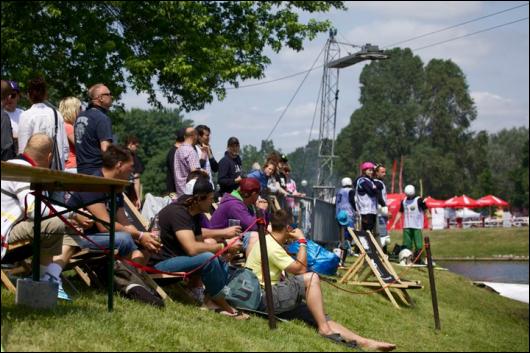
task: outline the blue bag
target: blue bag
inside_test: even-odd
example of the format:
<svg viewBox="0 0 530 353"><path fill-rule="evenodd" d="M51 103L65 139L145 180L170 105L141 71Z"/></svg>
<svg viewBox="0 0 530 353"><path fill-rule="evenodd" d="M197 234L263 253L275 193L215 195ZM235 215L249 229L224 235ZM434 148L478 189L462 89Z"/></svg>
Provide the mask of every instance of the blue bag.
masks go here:
<svg viewBox="0 0 530 353"><path fill-rule="evenodd" d="M340 258L332 252L327 250L318 244L310 240L307 240L307 257L308 271L315 272L324 275L335 275L340 261ZM291 254L295 254L298 252L299 246L298 242L292 242L288 247L288 252Z"/></svg>

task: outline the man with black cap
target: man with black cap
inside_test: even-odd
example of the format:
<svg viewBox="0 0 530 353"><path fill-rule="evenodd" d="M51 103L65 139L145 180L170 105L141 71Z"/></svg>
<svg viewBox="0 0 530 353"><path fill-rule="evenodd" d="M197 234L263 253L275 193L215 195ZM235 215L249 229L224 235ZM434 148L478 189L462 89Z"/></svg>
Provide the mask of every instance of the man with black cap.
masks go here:
<svg viewBox="0 0 530 353"><path fill-rule="evenodd" d="M12 89L8 82L9 81L1 80L1 105L2 109L1 114L1 159L4 161L14 158L16 155L15 145L13 140L13 136L11 124L8 114L4 111L4 106L8 96L12 93Z"/></svg>
<svg viewBox="0 0 530 353"><path fill-rule="evenodd" d="M219 162L218 183L220 188L219 195L221 197L226 193L230 193L237 188L242 178L242 168L241 170L242 163L240 155L239 157L240 149L239 140L235 137L229 137L227 144L227 150L224 157Z"/></svg>
<svg viewBox="0 0 530 353"><path fill-rule="evenodd" d="M5 102L4 109L9 116L11 123L12 130L14 142L16 149L18 146L18 128L20 120L20 115L25 111L17 107L20 97L20 89L18 83L15 81L7 81L12 89L11 93L7 96Z"/></svg>

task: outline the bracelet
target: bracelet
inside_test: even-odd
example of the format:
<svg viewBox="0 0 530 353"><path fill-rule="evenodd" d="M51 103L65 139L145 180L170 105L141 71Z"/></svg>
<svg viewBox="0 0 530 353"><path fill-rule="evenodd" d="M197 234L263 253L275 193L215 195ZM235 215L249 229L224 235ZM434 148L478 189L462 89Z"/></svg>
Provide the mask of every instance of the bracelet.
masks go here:
<svg viewBox="0 0 530 353"><path fill-rule="evenodd" d="M221 245L221 249L219 250L223 250L225 248L225 244L223 243L218 243Z"/></svg>
<svg viewBox="0 0 530 353"><path fill-rule="evenodd" d="M307 240L304 238L300 238L302 239L298 239L297 241L300 245L304 244L302 245L307 245Z"/></svg>
<svg viewBox="0 0 530 353"><path fill-rule="evenodd" d="M140 241L144 234L143 230L142 233L141 231L138 239L138 243Z"/></svg>
<svg viewBox="0 0 530 353"><path fill-rule="evenodd" d="M299 246L302 247L307 247L307 243L299 243Z"/></svg>

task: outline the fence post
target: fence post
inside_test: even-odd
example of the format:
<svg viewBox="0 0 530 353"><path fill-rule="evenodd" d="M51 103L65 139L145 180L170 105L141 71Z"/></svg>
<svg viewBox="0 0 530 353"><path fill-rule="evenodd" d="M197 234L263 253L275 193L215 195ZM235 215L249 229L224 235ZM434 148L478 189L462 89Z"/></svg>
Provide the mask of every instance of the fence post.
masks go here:
<svg viewBox="0 0 530 353"><path fill-rule="evenodd" d="M430 240L428 236L424 237L425 243L425 247L427 255L427 259L428 263L427 262L430 283L431 295L435 325L435 330L441 330L440 320L439 315L437 297L435 282L434 275L432 260L430 244Z"/></svg>
<svg viewBox="0 0 530 353"><path fill-rule="evenodd" d="M267 248L266 243L265 235L264 224L258 221L259 244L261 253L262 275L265 286L265 291L267 307L269 327L271 330L276 328L276 322L274 312L274 307L272 293L272 287L271 282ZM263 219L263 211L258 209L257 214L259 218Z"/></svg>

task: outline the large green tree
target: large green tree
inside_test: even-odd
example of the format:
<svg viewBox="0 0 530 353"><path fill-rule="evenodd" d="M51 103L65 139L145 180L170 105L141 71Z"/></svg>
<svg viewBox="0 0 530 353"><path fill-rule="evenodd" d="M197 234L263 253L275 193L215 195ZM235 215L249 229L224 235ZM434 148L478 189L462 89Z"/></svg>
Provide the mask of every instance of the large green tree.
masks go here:
<svg viewBox="0 0 530 353"><path fill-rule="evenodd" d="M416 56L408 49L395 49L387 52L389 60L374 62L364 67L360 77L361 89L360 99L361 107L352 114L350 122L338 135L336 145L336 152L339 157L337 163L337 171L340 177L357 174L359 164L366 159L379 162L389 162L411 153L417 139L418 131L417 119L421 111L420 101L424 80L423 64L420 58Z"/></svg>
<svg viewBox="0 0 530 353"><path fill-rule="evenodd" d="M418 185L422 182L426 193L439 197L448 197L465 192L469 193L478 173L482 172L487 164L480 152L485 150L487 140L482 133L476 138L469 128L470 124L476 117L476 109L468 91L468 87L465 76L459 67L449 60L431 60L425 67L419 56L414 56L410 49L397 48L386 52L391 56L389 60L371 63L364 68L360 78L361 86L360 107L352 114L350 124L341 131L337 138L338 172L340 177L358 174L358 165L365 160L383 163L390 167L392 161L404 159L404 182ZM487 188L487 177L485 173L483 184ZM480 191L478 187L473 186L472 190Z"/></svg>
<svg viewBox="0 0 530 353"><path fill-rule="evenodd" d="M528 180L529 130L525 126L520 128L504 129L490 136L487 151L487 158L491 169L493 182L495 186L495 192L501 197L508 201L516 207L524 207L528 208Z"/></svg>
<svg viewBox="0 0 530 353"><path fill-rule="evenodd" d="M239 81L262 78L270 58L263 53L268 46L278 53L284 46L298 51L303 49L304 38L312 39L320 32L326 31L330 25L329 21L310 20L303 24L299 19L299 12L326 12L332 8L345 9L341 1L94 1L2 1L1 6L1 38L1 76L24 82L36 75L42 75L48 80L58 97L83 94L88 86L98 82L106 82L116 97L120 96L129 84L137 93L148 93L150 103L159 105L156 96L157 90L172 103L176 103L185 110L200 109L215 98L224 99L227 86L238 86Z"/></svg>

